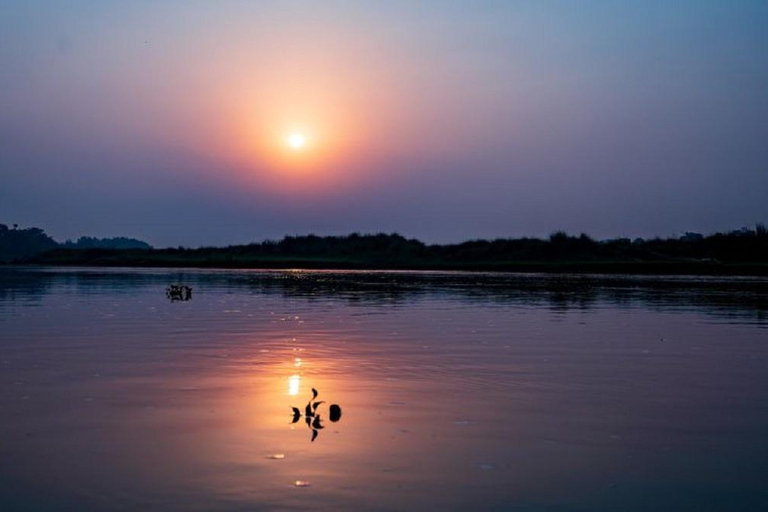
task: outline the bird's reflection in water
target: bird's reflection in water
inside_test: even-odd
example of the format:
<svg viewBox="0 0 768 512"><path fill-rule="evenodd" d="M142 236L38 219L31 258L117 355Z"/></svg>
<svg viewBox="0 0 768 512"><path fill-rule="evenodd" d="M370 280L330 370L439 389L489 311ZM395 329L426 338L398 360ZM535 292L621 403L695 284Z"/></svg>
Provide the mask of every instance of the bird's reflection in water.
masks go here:
<svg viewBox="0 0 768 512"><path fill-rule="evenodd" d="M316 389L312 387L312 397L305 406L303 415L307 426L311 431L311 441L313 442L317 437L320 430L324 429L322 416L319 411L320 405L326 401L317 401L318 393ZM340 405L333 404L328 407L327 417L332 422L338 422L341 418L342 413ZM293 414L292 423L296 423L302 418L302 413L300 409L296 407L292 407Z"/></svg>

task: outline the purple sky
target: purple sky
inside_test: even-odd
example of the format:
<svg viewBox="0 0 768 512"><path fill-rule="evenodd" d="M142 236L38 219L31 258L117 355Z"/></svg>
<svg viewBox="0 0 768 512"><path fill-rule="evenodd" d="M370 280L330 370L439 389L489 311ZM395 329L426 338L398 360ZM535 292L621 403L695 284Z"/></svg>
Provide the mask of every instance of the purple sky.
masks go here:
<svg viewBox="0 0 768 512"><path fill-rule="evenodd" d="M0 223L41 226L58 239L82 235L139 237L157 245L216 245L254 241L290 234L395 231L427 241L459 241L470 238L544 235L559 229L602 237L670 235L689 230L707 232L737 228L768 219L768 3L761 1L634 1L338 2L111 2L82 0L60 5L0 0ZM307 147L295 152L283 142L294 131L306 135Z"/></svg>

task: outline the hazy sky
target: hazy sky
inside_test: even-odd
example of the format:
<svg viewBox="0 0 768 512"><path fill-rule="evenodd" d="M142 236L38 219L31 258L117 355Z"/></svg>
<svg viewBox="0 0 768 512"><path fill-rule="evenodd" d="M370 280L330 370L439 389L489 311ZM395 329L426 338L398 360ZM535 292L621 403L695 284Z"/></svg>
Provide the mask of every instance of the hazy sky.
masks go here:
<svg viewBox="0 0 768 512"><path fill-rule="evenodd" d="M152 1L110 2L105 0L50 2L0 0L0 222L42 227L58 239L82 235L139 237L157 245L215 245L259 240L290 234L395 231L429 241L460 241L468 238L542 235L560 229L599 236L646 236L736 228L768 219L768 4L765 0L505 1ZM295 151L284 142L292 132L304 135L307 146Z"/></svg>

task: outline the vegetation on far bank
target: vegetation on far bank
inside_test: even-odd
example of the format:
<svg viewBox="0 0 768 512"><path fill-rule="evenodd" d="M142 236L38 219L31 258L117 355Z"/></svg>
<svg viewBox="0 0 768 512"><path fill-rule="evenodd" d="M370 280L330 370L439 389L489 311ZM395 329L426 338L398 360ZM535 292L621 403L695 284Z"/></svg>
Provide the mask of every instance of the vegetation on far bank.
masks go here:
<svg viewBox="0 0 768 512"><path fill-rule="evenodd" d="M103 239L85 236L81 237L76 241L68 240L63 243L58 243L41 229L36 227L20 228L16 224L10 227L0 223L0 263L32 257L57 248L76 249L151 249L150 245L142 241L125 237L103 238Z"/></svg>
<svg viewBox="0 0 768 512"><path fill-rule="evenodd" d="M553 233L548 239L531 238L476 240L447 245L428 244L396 234L332 236L288 236L279 241L267 240L260 243L225 247L149 249L70 248L59 246L33 256L16 259L14 263L50 265L196 267L247 268L302 268L486 270L572 272L606 272L690 274L741 274L768 275L768 231L761 223L754 228L704 236L693 232L677 238L595 240L587 235L572 236L562 232Z"/></svg>

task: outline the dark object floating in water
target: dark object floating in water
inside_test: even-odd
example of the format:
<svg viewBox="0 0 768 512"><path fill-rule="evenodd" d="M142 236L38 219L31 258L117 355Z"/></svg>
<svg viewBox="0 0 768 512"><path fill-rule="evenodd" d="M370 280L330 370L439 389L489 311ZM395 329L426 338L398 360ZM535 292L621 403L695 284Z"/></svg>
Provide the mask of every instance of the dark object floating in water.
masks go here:
<svg viewBox="0 0 768 512"><path fill-rule="evenodd" d="M311 437L312 442L317 438L319 431L325 428L322 424L322 416L317 411L319 406L326 401L315 401L318 395L317 389L312 388L312 397L308 402L304 409L305 423L312 432ZM329 419L333 422L339 421L341 417L341 410L340 406L336 404L332 404L329 408ZM292 407L292 424L298 422L302 415L300 409L296 407Z"/></svg>
<svg viewBox="0 0 768 512"><path fill-rule="evenodd" d="M187 301L191 300L192 296L192 287L185 285L170 285L166 290L166 296L172 301Z"/></svg>
<svg viewBox="0 0 768 512"><path fill-rule="evenodd" d="M340 406L336 404L332 404L329 408L329 418L331 422L336 422L340 420L342 413Z"/></svg>

